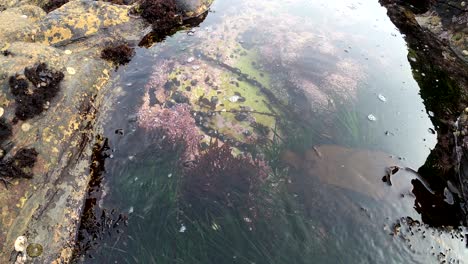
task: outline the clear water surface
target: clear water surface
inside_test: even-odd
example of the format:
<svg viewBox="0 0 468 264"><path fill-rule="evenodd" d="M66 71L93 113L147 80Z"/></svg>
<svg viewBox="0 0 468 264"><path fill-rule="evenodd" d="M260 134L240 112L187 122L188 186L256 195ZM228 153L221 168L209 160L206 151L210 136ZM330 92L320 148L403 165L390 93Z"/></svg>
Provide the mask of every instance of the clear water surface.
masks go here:
<svg viewBox="0 0 468 264"><path fill-rule="evenodd" d="M108 138L112 156L106 160L102 196L97 205L112 217L111 210L127 216L128 226L114 225L104 232L82 260L86 263L434 263L442 262L463 263L467 253L461 231L443 231L426 226L414 208L411 180L418 176L409 169L401 169L392 179L392 187L382 182L386 167L395 165L418 170L437 141L416 82L413 78L405 40L391 22L377 0L345 1L306 1L302 0L238 1L216 0L206 18L198 27L181 31L150 48L138 48L134 60L118 70L119 80L113 85L121 94L104 126L104 136ZM302 127L294 133L278 127L278 136L295 140L282 145L276 161L283 180L263 180L262 189L268 198L251 198L257 202L247 214L235 208L225 208L213 213L207 209L204 216L189 213L183 198L188 187L182 183L187 176L177 168L177 161L181 159L176 148L158 147L158 132L141 129L138 120L151 75L157 85L163 86L175 78L186 96L206 96L210 101L214 94L225 104L214 110L234 105L231 90L237 90L247 100L244 104L261 112L268 111L268 104L281 113L281 108L262 97L260 92L238 78L240 71L270 90L296 118L284 115L285 125ZM245 122L220 117L219 130L241 141L235 134ZM274 129L272 120L260 115L254 115L257 121ZM209 91L206 82L214 83L221 92ZM206 76L211 76L208 82L198 81Z"/></svg>

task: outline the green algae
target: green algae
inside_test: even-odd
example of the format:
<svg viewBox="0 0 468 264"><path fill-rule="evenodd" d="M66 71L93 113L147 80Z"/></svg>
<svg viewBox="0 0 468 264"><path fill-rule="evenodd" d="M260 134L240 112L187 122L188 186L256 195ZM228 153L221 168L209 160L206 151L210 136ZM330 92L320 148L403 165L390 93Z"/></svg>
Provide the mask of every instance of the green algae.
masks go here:
<svg viewBox="0 0 468 264"><path fill-rule="evenodd" d="M245 137L242 132L255 133L248 120L239 121L235 118L237 113L242 112L253 118L257 123L270 128L274 127L278 116L276 107L269 101L267 96L261 91L266 87L270 87L271 78L269 74L260 70L255 67L257 59L255 53L246 51L236 62L238 72L233 72L228 69L221 68L221 72L207 72L202 69L192 72L187 68L183 66L176 66L171 72L167 74L166 80L177 80L181 83L172 92L178 91L188 97L194 111L199 111L206 112L210 111L218 113L218 118L211 118L207 123L210 128L239 141L245 141ZM216 76L214 82L219 85L214 88L210 81L205 80L210 76ZM210 105L206 105L207 100L211 102L211 98L218 98L216 103ZM233 100L233 97L243 98L240 100ZM183 78L184 75L192 76L192 78ZM251 80L257 81L252 84Z"/></svg>
<svg viewBox="0 0 468 264"><path fill-rule="evenodd" d="M267 87L271 87L271 80L270 76L266 71L262 71L259 64L260 58L256 52L249 50L241 49L241 55L237 59L234 67L238 68L242 73L247 74L251 78L260 82L263 86Z"/></svg>
<svg viewBox="0 0 468 264"><path fill-rule="evenodd" d="M294 196L286 188L287 177L283 174L274 174L263 182L258 196L255 202L259 205L258 217L249 218L237 207L228 207L218 203L213 204L214 215L210 210L194 210L191 204L183 199L184 183L188 178L183 175L184 170L180 168L180 146L171 146L161 147L149 146L135 157L132 162L124 161L115 170L117 177L113 177L117 190L112 193L112 200L119 204L132 206L128 226L125 230L130 236L124 235L114 243L112 248L104 246L99 253L109 260L108 252L112 252L111 256L128 262L138 259L148 261L156 260L161 263L172 263L176 254L178 262L203 263L223 263L223 260L232 259L246 260L260 264L264 259L270 263L283 263L288 260L298 263L305 263L302 258L309 259L325 249L316 223L307 217L302 207L297 205Z"/></svg>
<svg viewBox="0 0 468 264"><path fill-rule="evenodd" d="M221 77L222 83L222 87L224 91L222 102L224 106L217 106L216 110L220 111L226 125L216 128L222 133L233 137L238 140L243 140L244 136L240 133L234 133L236 132L231 130L233 125L242 126L244 130L253 131L250 127L248 121L237 121L235 118L235 114L243 108L253 116L256 122L271 128L275 125L275 119L274 114L270 109L269 103L264 95L260 92L258 88L244 81L236 81L237 85L230 83L231 75L228 73L224 73ZM239 94L245 99L245 102L239 102L241 101L233 102L228 99ZM211 123L214 127L217 124Z"/></svg>

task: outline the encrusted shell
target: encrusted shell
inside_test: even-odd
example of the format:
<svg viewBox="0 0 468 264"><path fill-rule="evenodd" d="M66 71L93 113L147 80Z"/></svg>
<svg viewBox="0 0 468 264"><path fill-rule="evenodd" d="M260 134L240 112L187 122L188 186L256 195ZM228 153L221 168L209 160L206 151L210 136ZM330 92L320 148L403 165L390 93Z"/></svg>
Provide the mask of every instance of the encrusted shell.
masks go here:
<svg viewBox="0 0 468 264"><path fill-rule="evenodd" d="M30 243L32 244L29 244L26 250L28 256L33 258L37 257L41 255L43 251L43 248L41 244L34 243Z"/></svg>

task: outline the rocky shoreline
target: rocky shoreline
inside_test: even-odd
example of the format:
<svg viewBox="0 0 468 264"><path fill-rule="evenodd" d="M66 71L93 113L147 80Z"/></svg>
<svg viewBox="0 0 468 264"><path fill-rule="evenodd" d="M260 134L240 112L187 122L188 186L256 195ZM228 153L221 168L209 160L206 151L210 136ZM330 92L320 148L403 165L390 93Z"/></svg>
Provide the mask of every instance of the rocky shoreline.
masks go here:
<svg viewBox="0 0 468 264"><path fill-rule="evenodd" d="M99 124L112 109L112 101L118 92L111 89L113 82L119 77L112 74L117 64L128 62L136 45L146 45L161 37L154 33L154 28L134 11L138 4L81 0L74 1L8 0L0 3L0 116L3 120L0 127L0 161L6 164L26 149L35 149L34 167L25 166L25 175L32 175L31 179L9 175L5 180L0 195L0 263L24 261L16 258L18 252L14 246L18 237L24 236L27 240L23 245L39 245L44 251L38 258L26 258L25 263L68 263L72 255L83 204L92 175L92 168L99 167L92 148L102 143ZM458 203L460 207L452 217L456 219L466 219L468 191L467 159L463 154L468 147L468 112L464 110L468 105L467 25L468 21L467 5L460 1L414 1L413 6L397 0L380 0L394 24L405 34L409 49L408 59L412 66L414 77L418 81L427 111L438 133L438 144L418 173L427 180L438 199L443 199L445 188L459 195ZM212 0L175 1L182 8L185 18L197 16L206 11ZM34 109L18 110L18 105L30 100L38 103ZM40 96L45 88L54 84L53 96ZM432 212L422 212L430 218Z"/></svg>
<svg viewBox="0 0 468 264"><path fill-rule="evenodd" d="M391 20L405 36L409 48L408 59L413 69L413 75L420 87L420 93L432 122L436 128L438 142L424 164L417 172L430 183L430 187L435 193L436 200L443 201L445 189L457 194L459 209L447 216L439 225L447 225L443 221L451 222L455 219L467 223L468 176L466 172L466 159L465 154L468 146L466 142L466 113L468 89L468 51L468 8L464 1L415 1L381 0L381 4L387 8L387 12ZM431 219L435 219L439 213L446 209L440 208L427 210L422 212L422 216Z"/></svg>
<svg viewBox="0 0 468 264"><path fill-rule="evenodd" d="M132 48L124 49L116 53L108 49L125 43L125 47L136 47L146 34L156 27L147 23L135 10L139 3L129 5L87 0L69 1L17 1L13 0L0 3L0 116L2 120L0 149L1 153L0 160L7 165L19 162L18 153L35 153L33 164L26 164L22 167L12 167L12 172L2 176L0 196L0 263L68 263L72 255L83 204L91 176L90 169L93 165L93 146L99 142L99 120L103 119L116 92L110 89L114 79L119 78L112 72L120 62L125 63L129 59L119 58L113 61L112 56L131 56ZM206 11L211 1L184 1L183 17L192 17ZM40 256L28 257L25 250L27 245L33 245L44 250Z"/></svg>

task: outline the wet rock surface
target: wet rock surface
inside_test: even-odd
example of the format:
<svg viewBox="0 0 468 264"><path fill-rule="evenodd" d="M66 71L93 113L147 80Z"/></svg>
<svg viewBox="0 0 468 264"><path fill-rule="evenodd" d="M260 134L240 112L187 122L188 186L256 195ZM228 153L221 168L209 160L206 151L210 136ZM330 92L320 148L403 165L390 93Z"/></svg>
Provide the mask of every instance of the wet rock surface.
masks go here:
<svg viewBox="0 0 468 264"><path fill-rule="evenodd" d="M120 64L127 62L132 47L141 40L148 25L140 17L129 14L130 6L97 1L12 1L0 3L0 168L0 263L9 263L15 240L20 236L25 236L28 242L27 249L22 251L21 258L32 263L67 263L71 257L84 198L87 192L92 154L92 147L99 132L97 122L107 111L100 106L113 100L113 92L108 87L115 65L101 58L101 54L105 47L128 42L130 52L118 54L115 63Z"/></svg>

